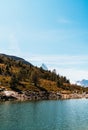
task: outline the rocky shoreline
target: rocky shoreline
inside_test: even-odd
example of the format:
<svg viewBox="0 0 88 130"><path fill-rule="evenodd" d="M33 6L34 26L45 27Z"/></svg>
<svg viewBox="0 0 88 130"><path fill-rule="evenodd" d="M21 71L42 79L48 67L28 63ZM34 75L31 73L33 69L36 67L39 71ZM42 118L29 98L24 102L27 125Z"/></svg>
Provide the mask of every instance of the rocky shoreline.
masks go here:
<svg viewBox="0 0 88 130"><path fill-rule="evenodd" d="M28 101L43 100L56 100L63 99L61 100L66 99L78 99L81 98L79 99L84 98L88 98L88 94L84 93L82 94L74 93L70 94L58 92L50 92L42 91L38 92L30 91L25 91L21 93L20 93L13 91L9 91L5 90L1 92L0 93L0 101L10 101L14 100L21 101L25 101L30 100Z"/></svg>

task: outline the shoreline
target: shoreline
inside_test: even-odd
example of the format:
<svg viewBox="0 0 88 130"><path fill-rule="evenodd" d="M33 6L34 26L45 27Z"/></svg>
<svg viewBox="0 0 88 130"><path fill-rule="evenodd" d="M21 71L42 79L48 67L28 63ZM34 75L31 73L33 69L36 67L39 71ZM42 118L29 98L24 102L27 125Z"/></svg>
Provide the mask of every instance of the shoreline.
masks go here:
<svg viewBox="0 0 88 130"><path fill-rule="evenodd" d="M58 100L62 99L60 100L71 99L83 99L83 98L87 99L88 98L88 94L84 93L82 94L74 93L66 94L68 93L54 92L48 92L42 91L38 92L30 91L26 91L21 94L20 94L17 92L13 91L9 91L5 90L6 91L0 92L0 101L30 101L45 100Z"/></svg>

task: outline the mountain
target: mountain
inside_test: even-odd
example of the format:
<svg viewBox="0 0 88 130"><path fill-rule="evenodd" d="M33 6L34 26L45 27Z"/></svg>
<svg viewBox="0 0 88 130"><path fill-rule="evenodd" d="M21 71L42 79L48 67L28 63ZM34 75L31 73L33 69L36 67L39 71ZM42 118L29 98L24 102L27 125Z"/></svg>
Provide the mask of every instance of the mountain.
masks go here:
<svg viewBox="0 0 88 130"><path fill-rule="evenodd" d="M43 63L42 62L42 66L41 66L43 70L48 70L47 66Z"/></svg>
<svg viewBox="0 0 88 130"><path fill-rule="evenodd" d="M86 87L88 87L88 80L84 79L80 81L75 82L78 83L76 84Z"/></svg>
<svg viewBox="0 0 88 130"><path fill-rule="evenodd" d="M8 55L4 54L0 54L0 96L1 99L3 95L2 91L5 90L5 95L6 93L8 97L8 91L13 91L20 94L23 94L22 97L24 95L31 99L37 99L35 98L46 99L54 99L55 96L55 99L60 98L60 97L59 93L66 94L79 93L79 94L83 92L87 92L88 90L87 88L82 87L75 84L71 84L69 80L64 76L60 76L60 75L53 72L54 71L49 71L46 65L44 64L41 65L43 66L39 68L34 66L30 63L24 59L16 56ZM3 99L5 97L4 95ZM13 95L12 93L11 95ZM41 96L38 96L39 95ZM19 96L18 97L19 99Z"/></svg>
<svg viewBox="0 0 88 130"><path fill-rule="evenodd" d="M43 69L34 66L30 63L25 60L25 59L15 56L3 54L0 54L0 85L6 88L7 89L15 89L16 91L18 90L22 91L27 89L32 91L36 90L37 91L45 90L46 91L59 91L59 87L63 87L61 86L65 83L69 84L69 80L65 78L67 77L61 76L61 77L58 75L50 71L48 71L48 69L46 65L44 64L42 64L42 67ZM65 89L63 88L65 87L61 88L61 89ZM64 88L67 89L69 88Z"/></svg>

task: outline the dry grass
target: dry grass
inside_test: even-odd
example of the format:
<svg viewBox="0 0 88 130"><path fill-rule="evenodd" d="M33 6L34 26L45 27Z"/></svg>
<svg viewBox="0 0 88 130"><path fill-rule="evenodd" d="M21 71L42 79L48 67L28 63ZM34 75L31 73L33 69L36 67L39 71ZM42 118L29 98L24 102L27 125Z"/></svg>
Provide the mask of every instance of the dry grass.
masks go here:
<svg viewBox="0 0 88 130"><path fill-rule="evenodd" d="M57 87L56 82L55 82L48 80L41 79L40 82L41 87L47 90L48 91L56 91L54 92L60 91L60 88Z"/></svg>
<svg viewBox="0 0 88 130"><path fill-rule="evenodd" d="M19 72L19 68L15 67L11 67L12 74L13 73L18 73Z"/></svg>

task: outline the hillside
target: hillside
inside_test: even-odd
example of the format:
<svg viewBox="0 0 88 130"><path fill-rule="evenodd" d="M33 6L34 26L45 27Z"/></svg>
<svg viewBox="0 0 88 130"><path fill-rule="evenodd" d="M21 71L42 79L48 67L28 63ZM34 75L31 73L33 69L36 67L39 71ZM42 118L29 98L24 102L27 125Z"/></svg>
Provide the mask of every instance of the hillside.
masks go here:
<svg viewBox="0 0 88 130"><path fill-rule="evenodd" d="M13 56L6 55L4 54L0 54L0 91L2 92L3 90L10 91L14 91L20 94L26 93L24 94L29 95L30 95L30 92L33 96L33 93L44 93L45 97L47 94L49 97L49 93L66 93L66 94L70 93L74 93L74 92L78 93L87 92L87 88L84 88L80 86L70 84L70 82L65 76L61 76L56 74L56 70L54 69L52 72L47 70L42 69L42 67L39 68L34 66L30 63L21 58Z"/></svg>
<svg viewBox="0 0 88 130"><path fill-rule="evenodd" d="M17 61L21 61L25 64L31 65L29 64L32 64L22 58L16 56L8 55L0 53L0 57L6 57Z"/></svg>

